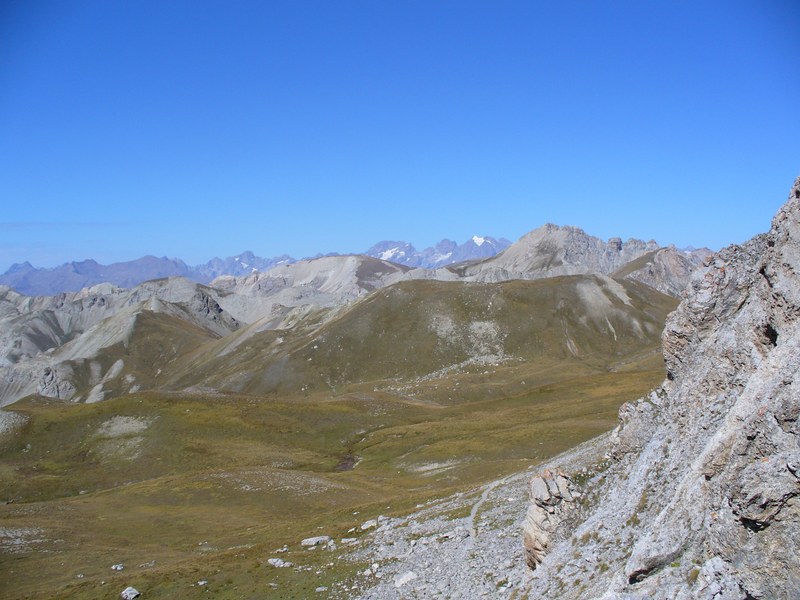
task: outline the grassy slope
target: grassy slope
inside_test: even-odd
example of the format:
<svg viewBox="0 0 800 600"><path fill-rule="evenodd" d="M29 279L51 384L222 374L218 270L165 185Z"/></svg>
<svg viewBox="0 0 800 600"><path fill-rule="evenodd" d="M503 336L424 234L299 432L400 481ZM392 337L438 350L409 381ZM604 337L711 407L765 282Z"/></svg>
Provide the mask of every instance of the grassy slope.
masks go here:
<svg viewBox="0 0 800 600"><path fill-rule="evenodd" d="M318 384L301 394L197 394L154 392L126 395L93 405L67 405L32 398L13 407L30 417L26 427L0 439L0 499L14 502L0 506L0 594L3 598L114 597L128 584L146 592L146 598L208 597L194 582L208 579L208 591L218 598L305 598L319 585L352 575L355 566L330 561L335 554L300 550L299 539L323 533L340 538L352 527L381 513L404 512L425 499L466 489L540 461L614 426L620 402L642 395L664 376L655 334L613 344L594 322L581 323L571 291L576 280L563 278L569 285L539 289L527 282L490 286L452 287L414 281L349 311L319 331L286 334L287 354L297 372ZM462 348L445 348L451 354L440 359L422 319L447 311L456 324L487 319L488 302L506 305L495 316L515 360L467 367L438 379L419 377L450 361ZM672 302L633 284L625 289L657 323ZM252 340L237 352L240 372L258 371L266 353ZM548 327L567 323L582 354L567 353ZM271 555L314 568L302 573L265 565ZM314 381L314 360L323 365L325 378L343 377L335 392ZM619 339L625 334L624 319L613 321ZM9 552L14 535L29 541ZM560 315L543 309L561 299ZM401 332L408 334L417 351L408 351ZM228 358L201 363L223 369ZM121 574L109 569L117 561L127 565ZM339 470L357 457L360 461L354 470ZM133 424L127 433L113 424ZM289 553L272 553L288 543ZM275 345L275 331L264 334Z"/></svg>
<svg viewBox="0 0 800 600"><path fill-rule="evenodd" d="M180 389L201 381L205 386L255 394L294 394L301 391L343 392L390 384L397 381L408 382L477 357L502 354L504 365L523 362L543 362L549 366L568 361L604 368L614 361L657 347L665 315L676 306L674 300L636 282L621 282L631 299L630 307L608 293L596 307L597 298L586 294L602 288L595 277L576 276L534 281L514 281L496 284L426 281L409 281L379 290L320 328L277 332L269 330L253 336L235 352L220 355L217 344L200 348L184 361L178 361L167 377L168 385Z"/></svg>

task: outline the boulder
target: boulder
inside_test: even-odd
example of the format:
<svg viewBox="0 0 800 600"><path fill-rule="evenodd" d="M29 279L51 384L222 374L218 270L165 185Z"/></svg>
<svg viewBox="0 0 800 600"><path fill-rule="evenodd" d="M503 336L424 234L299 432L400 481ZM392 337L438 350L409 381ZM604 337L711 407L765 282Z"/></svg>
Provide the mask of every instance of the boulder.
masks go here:
<svg viewBox="0 0 800 600"><path fill-rule="evenodd" d="M314 547L322 545L326 545L332 541L332 537L325 535L323 536L317 536L304 539L301 542L301 546L306 547Z"/></svg>
<svg viewBox="0 0 800 600"><path fill-rule="evenodd" d="M134 588L129 586L121 592L120 597L124 600L133 600L140 597L141 593Z"/></svg>

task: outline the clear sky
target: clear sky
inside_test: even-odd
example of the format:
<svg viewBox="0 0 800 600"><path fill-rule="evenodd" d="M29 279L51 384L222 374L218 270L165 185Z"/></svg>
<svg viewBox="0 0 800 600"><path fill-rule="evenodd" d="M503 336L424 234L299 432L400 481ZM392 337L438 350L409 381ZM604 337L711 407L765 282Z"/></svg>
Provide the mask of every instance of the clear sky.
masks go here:
<svg viewBox="0 0 800 600"><path fill-rule="evenodd" d="M129 1L2 0L0 10L0 272L25 259L40 267L91 257L106 263L150 254L179 257L193 264L249 249L262 256L362 251L381 238L407 240L422 248L446 237L462 242L475 234L514 239L546 222L576 225L599 237L653 238L664 244L720 247L765 231L800 169L800 2L794 0L514 2L454 0Z"/></svg>

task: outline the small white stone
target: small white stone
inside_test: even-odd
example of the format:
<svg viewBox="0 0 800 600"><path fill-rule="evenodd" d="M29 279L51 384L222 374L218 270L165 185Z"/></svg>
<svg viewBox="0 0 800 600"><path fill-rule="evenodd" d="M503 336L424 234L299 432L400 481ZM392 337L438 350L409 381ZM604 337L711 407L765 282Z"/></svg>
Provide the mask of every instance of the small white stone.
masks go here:
<svg viewBox="0 0 800 600"><path fill-rule="evenodd" d="M124 600L133 600L141 596L140 592L134 588L129 586L121 592L120 597Z"/></svg>
<svg viewBox="0 0 800 600"><path fill-rule="evenodd" d="M412 571L408 571L402 575L397 578L394 583L396 588L400 588L406 584L418 578L417 574Z"/></svg>
<svg viewBox="0 0 800 600"><path fill-rule="evenodd" d="M301 546L308 547L315 547L315 546L328 544L331 540L331 536L317 536L309 538L303 539L301 542Z"/></svg>
<svg viewBox="0 0 800 600"><path fill-rule="evenodd" d="M285 561L279 558L271 558L266 561L270 565L277 568L284 568L293 566L293 563Z"/></svg>

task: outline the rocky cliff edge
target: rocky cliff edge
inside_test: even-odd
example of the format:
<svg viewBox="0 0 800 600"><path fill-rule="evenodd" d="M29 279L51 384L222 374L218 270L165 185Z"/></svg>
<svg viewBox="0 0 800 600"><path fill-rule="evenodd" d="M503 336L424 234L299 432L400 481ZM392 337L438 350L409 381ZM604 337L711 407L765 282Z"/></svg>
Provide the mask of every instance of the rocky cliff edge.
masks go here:
<svg viewBox="0 0 800 600"><path fill-rule="evenodd" d="M620 424L612 435L606 460L551 485L550 472L531 480L531 502L525 528L527 561L534 570L529 597L590 598L681 598L728 599L800 597L800 203L800 177L775 217L768 233L720 252L694 274L684 300L669 318L662 338L668 377L657 391L620 409Z"/></svg>

